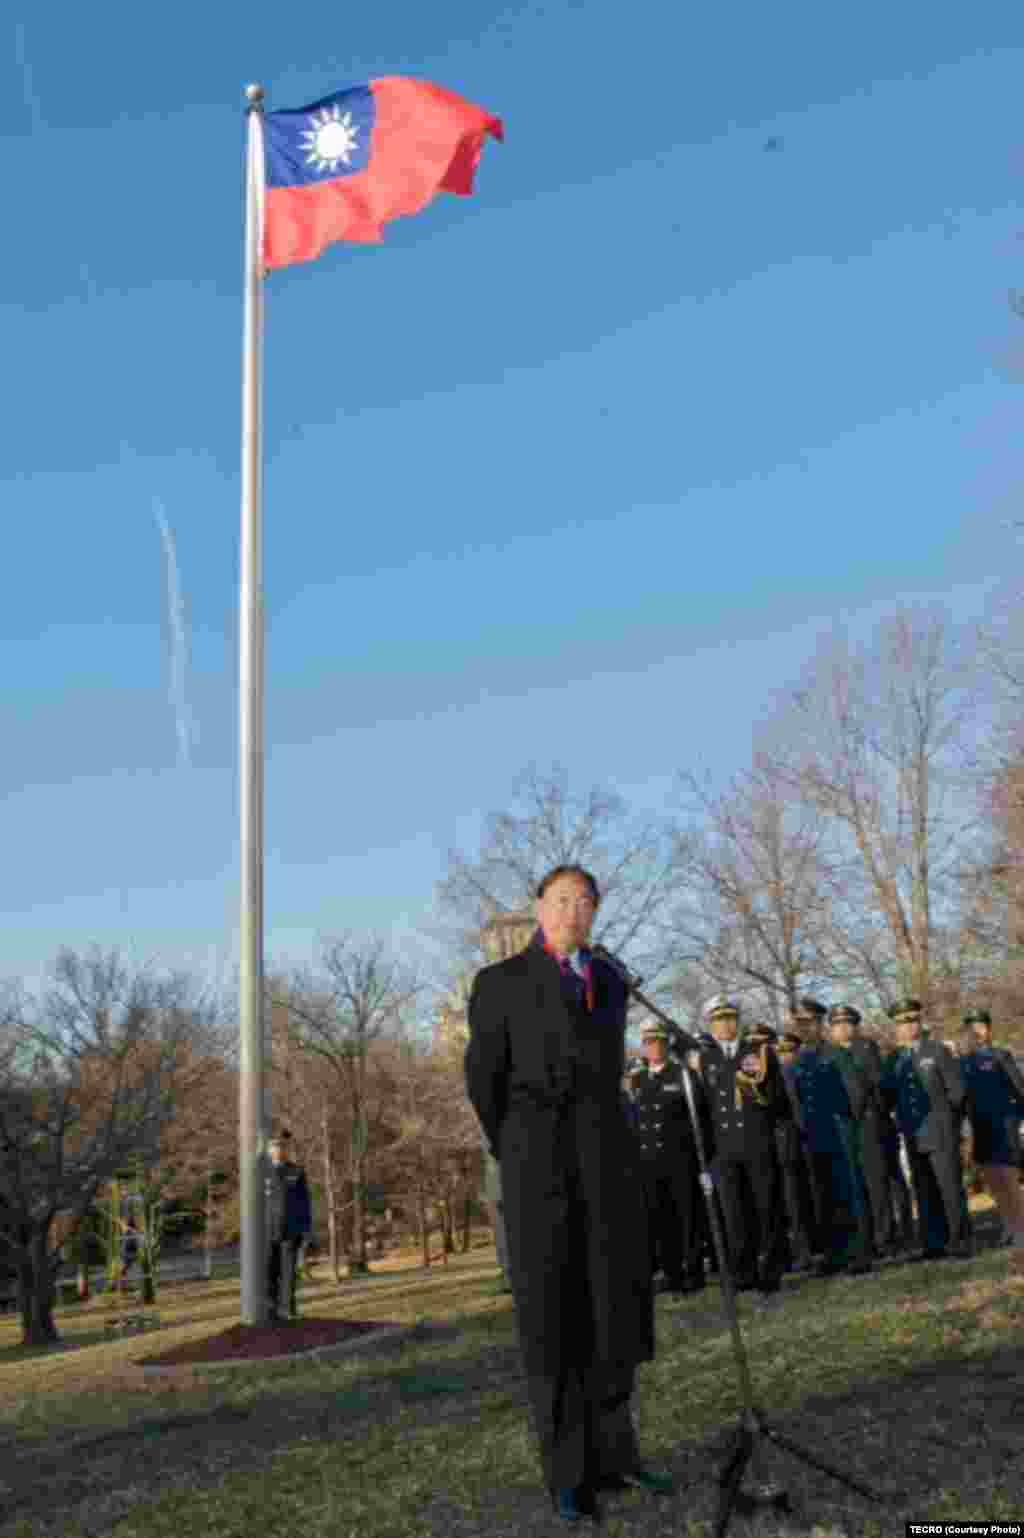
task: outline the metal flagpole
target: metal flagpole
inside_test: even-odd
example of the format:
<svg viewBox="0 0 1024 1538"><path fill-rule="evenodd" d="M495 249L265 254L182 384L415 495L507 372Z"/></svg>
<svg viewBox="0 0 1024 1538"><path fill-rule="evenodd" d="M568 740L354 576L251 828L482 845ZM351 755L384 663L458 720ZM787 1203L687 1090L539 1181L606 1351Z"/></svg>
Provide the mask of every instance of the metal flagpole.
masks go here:
<svg viewBox="0 0 1024 1538"><path fill-rule="evenodd" d="M242 400L239 684L240 688L239 753L240 791L240 1163L241 1317L244 1324L263 1324L267 1315L265 1279L266 1243L263 1191L264 1083L263 869L263 705L262 466L263 215L265 182L261 86L247 87L247 145Z"/></svg>

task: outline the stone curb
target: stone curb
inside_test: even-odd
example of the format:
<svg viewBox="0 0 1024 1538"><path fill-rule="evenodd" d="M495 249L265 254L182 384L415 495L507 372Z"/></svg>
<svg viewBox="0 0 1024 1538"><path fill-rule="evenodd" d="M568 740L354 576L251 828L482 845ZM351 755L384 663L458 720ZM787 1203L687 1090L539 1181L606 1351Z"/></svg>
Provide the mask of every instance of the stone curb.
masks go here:
<svg viewBox="0 0 1024 1538"><path fill-rule="evenodd" d="M238 1370L312 1360L327 1360L352 1354L384 1344L400 1343L411 1337L423 1338L423 1327L398 1325L387 1327L358 1337L354 1340L312 1348L308 1351L282 1354L261 1358L228 1359L210 1362L184 1362L176 1364L147 1364L137 1361L132 1362L132 1366L140 1369L143 1375L155 1377L179 1375L184 1372L203 1373Z"/></svg>

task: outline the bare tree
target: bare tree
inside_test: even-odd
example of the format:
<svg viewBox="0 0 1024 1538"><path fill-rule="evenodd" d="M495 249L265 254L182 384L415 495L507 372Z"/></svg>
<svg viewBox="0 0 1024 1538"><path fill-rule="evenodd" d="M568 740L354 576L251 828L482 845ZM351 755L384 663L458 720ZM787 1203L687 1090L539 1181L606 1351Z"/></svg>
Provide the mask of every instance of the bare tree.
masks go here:
<svg viewBox="0 0 1024 1538"><path fill-rule="evenodd" d="M383 1106L374 1103L371 1047L383 1037L404 1034L421 985L406 967L390 957L382 939L364 941L350 935L325 943L317 972L296 975L285 993L275 993L276 1001L284 1004L293 1023L295 1044L327 1066L348 1118L350 1140L348 1170L352 1209L352 1234L349 1262L352 1275L368 1270L366 1243L367 1198L373 1135L384 1124Z"/></svg>
<svg viewBox="0 0 1024 1538"><path fill-rule="evenodd" d="M793 786L830 825L834 931L843 937L835 958L849 967L858 958L883 1001L905 988L928 1000L935 926L955 922L957 872L976 818L966 777L966 747L977 702L972 689L972 667L944 613L907 610L882 623L870 647L858 648L844 640L811 668L807 682L794 693L784 731L797 763L779 764ZM878 950L881 919L889 955L883 960Z"/></svg>
<svg viewBox="0 0 1024 1538"><path fill-rule="evenodd" d="M462 1054L457 1043L431 1049L425 1043L409 1038L390 1045L395 1058L394 1107L398 1137L387 1156L388 1186L405 1205L411 1205L416 1214L424 1267L431 1263L431 1212L436 1213L442 1236L442 1260L455 1251L457 1229L461 1229L463 1252L469 1248L471 1216L480 1188L482 1153L478 1125L463 1091Z"/></svg>
<svg viewBox="0 0 1024 1538"><path fill-rule="evenodd" d="M481 964L481 930L493 915L530 909L540 880L548 870L560 864L579 864L593 871L602 893L594 937L613 950L625 950L650 981L665 976L674 954L668 904L676 876L676 848L669 820L636 816L618 793L607 787L573 790L567 772L557 765L545 771L531 765L516 780L507 809L488 815L477 850L450 850L447 874L437 889L440 912L458 927L457 939L463 968Z"/></svg>
<svg viewBox="0 0 1024 1538"><path fill-rule="evenodd" d="M24 1343L40 1344L57 1339L52 1312L59 1251L53 1241L56 1219L65 1237L73 1236L107 1180L136 1159L156 1160L162 1135L175 1109L175 1074L193 1017L197 989L185 974L162 978L124 964L116 952L81 955L66 949L57 956L52 983L38 1000L12 988L5 1003L0 1051L0 1250L14 1261Z"/></svg>
<svg viewBox="0 0 1024 1538"><path fill-rule="evenodd" d="M691 774L682 775L682 789L689 816L679 833L680 883L673 918L686 955L676 985L677 1002L696 1008L699 993L691 985L694 968L704 987L747 993L756 1012L778 1023L792 1010L800 992L815 985L820 977L820 936L827 912L821 856L822 824L817 812L795 793L773 762L760 756L749 771L736 776L723 791L714 791Z"/></svg>

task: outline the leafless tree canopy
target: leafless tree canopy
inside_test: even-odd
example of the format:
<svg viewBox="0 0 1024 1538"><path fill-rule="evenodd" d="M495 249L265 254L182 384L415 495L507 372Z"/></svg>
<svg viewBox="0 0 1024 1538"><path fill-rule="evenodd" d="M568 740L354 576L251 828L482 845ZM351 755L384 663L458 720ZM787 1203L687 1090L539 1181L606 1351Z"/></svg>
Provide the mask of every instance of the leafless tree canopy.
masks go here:
<svg viewBox="0 0 1024 1538"><path fill-rule="evenodd" d="M561 864L579 864L593 873L603 895L594 930L595 938L613 950L625 952L650 980L662 976L671 964L673 945L668 916L669 902L677 876L676 845L668 818L637 817L619 794L608 787L573 788L566 771L557 765L546 771L530 765L515 782L507 808L487 816L478 850L454 850L449 853L448 872L438 889L438 901L443 914L457 925L463 963L480 962L480 929L494 914L532 909L538 884L547 871Z"/></svg>
<svg viewBox="0 0 1024 1538"><path fill-rule="evenodd" d="M183 974L166 978L126 964L116 952L79 954L66 949L58 955L50 983L38 1000L13 989L6 998L0 1048L0 1253L15 1266L26 1341L53 1339L52 1286L57 1257L51 1240L54 1222L60 1216L65 1235L74 1232L106 1180L129 1162L156 1163L162 1138L175 1110L179 1068L193 1036L204 1027L204 1009L193 982Z"/></svg>
<svg viewBox="0 0 1024 1538"><path fill-rule="evenodd" d="M384 941L347 935L324 944L318 969L294 976L286 987L276 986L271 1003L284 1010L284 1030L278 1047L316 1058L344 1109L348 1127L347 1162L341 1178L350 1188L353 1220L349 1266L356 1270L366 1269L366 1224L369 1183L382 1144L388 1142L385 1096L381 1096L380 1062L374 1050L381 1042L400 1039L409 1031L422 985L409 969L390 954ZM320 1110L326 1148L329 1116L325 1101ZM333 1186L335 1175L333 1163L325 1164L325 1182Z"/></svg>
<svg viewBox="0 0 1024 1538"><path fill-rule="evenodd" d="M779 1024L787 1017L800 993L816 986L821 978L821 935L829 920L822 857L824 826L815 810L799 797L772 761L760 757L749 772L736 776L724 791L716 791L690 773L682 776L684 816L679 834L680 879L673 921L683 951L676 983L677 1000L687 1007L693 1025L701 993L726 990L745 996L754 1014Z"/></svg>

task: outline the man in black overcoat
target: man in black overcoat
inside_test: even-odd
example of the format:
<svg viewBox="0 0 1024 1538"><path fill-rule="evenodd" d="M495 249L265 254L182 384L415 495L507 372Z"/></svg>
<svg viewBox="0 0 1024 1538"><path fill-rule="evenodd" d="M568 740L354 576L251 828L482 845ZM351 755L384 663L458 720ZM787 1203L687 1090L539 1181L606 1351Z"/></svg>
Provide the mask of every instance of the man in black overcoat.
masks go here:
<svg viewBox="0 0 1024 1538"><path fill-rule="evenodd" d="M653 1299L647 1218L635 1133L627 1122L621 1087L625 1066L626 986L616 971L588 951L588 938L599 898L595 878L576 866L550 871L537 891L538 931L525 951L483 969L475 980L469 1005L470 1038L465 1059L467 1091L501 1171L510 1272L521 1350L546 1483L559 1516L571 1523L593 1510L596 1489L636 1485L653 1492L671 1487L665 1477L641 1469L630 1406L636 1367L654 1354Z"/></svg>

